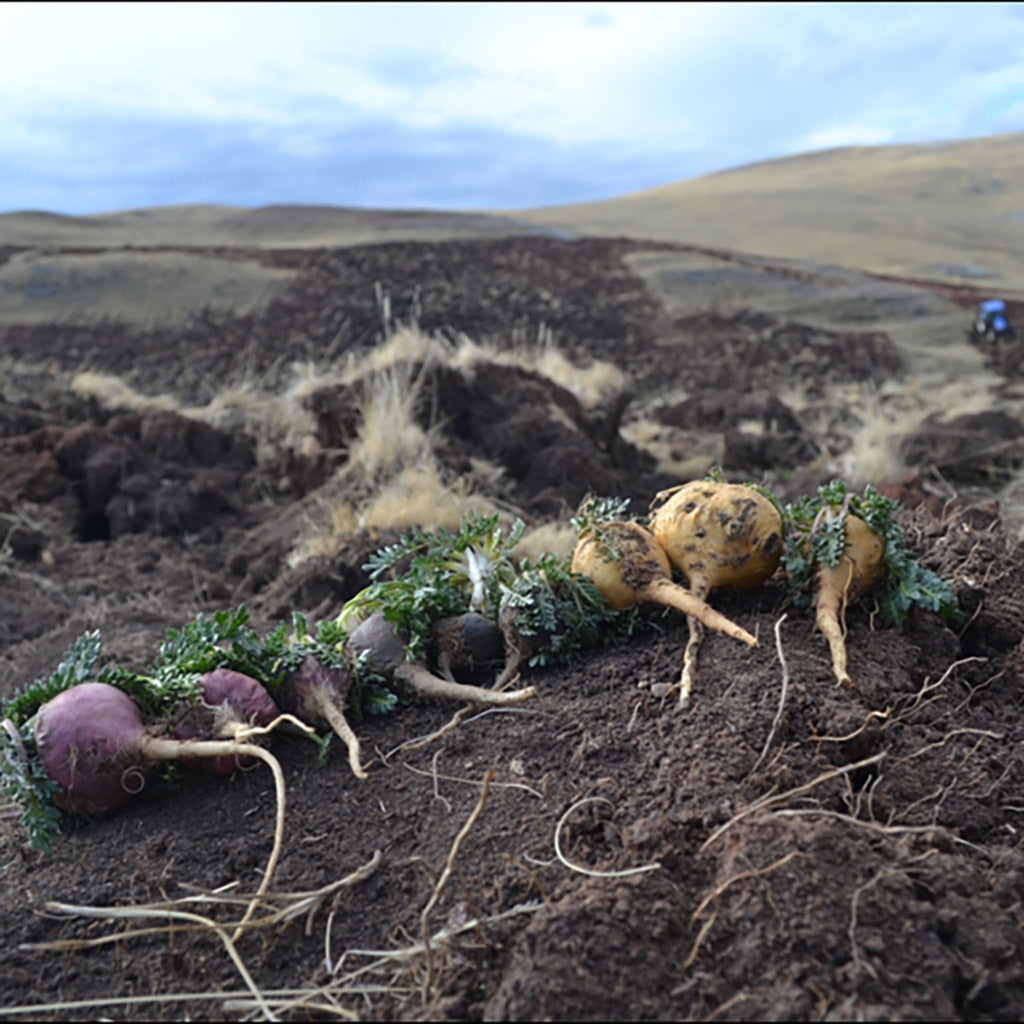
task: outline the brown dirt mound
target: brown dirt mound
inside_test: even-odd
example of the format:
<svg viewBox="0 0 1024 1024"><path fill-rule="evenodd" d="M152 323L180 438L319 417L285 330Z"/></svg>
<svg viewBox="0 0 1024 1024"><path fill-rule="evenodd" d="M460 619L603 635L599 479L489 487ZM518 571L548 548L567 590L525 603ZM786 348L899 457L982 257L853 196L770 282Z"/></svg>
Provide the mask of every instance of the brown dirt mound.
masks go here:
<svg viewBox="0 0 1024 1024"><path fill-rule="evenodd" d="M175 1019L259 1015L247 978L283 1019L326 1019L340 1013L382 1019L1019 1019L1024 1012L1021 687L1024 670L1024 551L995 506L935 500L916 479L901 481L903 528L925 565L950 580L965 616L955 625L920 611L901 629L879 627L869 602L848 610L851 688L837 688L810 610L789 604L780 577L752 593L714 595L713 604L760 638L755 650L710 633L701 650L692 704L682 712L660 685L677 679L688 634L683 619L655 616L652 628L567 668L526 671L540 697L519 708L473 714L423 747L410 744L444 727L456 708L416 701L356 724L371 777L359 782L336 751L321 767L309 742L285 735L274 743L288 779L285 845L271 889L279 914L237 940L234 960L216 931L168 919L167 905L218 921L238 920L240 899L256 890L269 852L275 797L264 767L220 779L195 772L172 788L154 785L127 809L75 831L46 856L30 848L14 816L0 820L4 944L0 948L0 1007L35 1006L29 1018ZM52 672L70 643L89 627L102 629L105 659L136 667L149 663L163 635L192 616L244 600L261 630L296 610L323 617L366 583L365 557L391 537L366 530L352 535L336 556L288 567L286 556L324 489L363 486L346 472L344 453L285 474L254 459L252 438L158 411L106 413L79 399L39 405L11 390L0 411L0 695ZM812 465L817 439L768 400L780 366L753 356L761 338L789 364L855 381L890 357L883 336L838 336L751 315L675 324L620 261L630 242L526 239L260 254L298 271L286 294L261 315L196 321L176 335L112 324L6 328L7 352L128 373L139 389L201 399L245 361L270 376L283 359L370 344L378 337L371 285L423 300L423 320L481 338L525 325L556 324L568 349L616 360L637 389L665 376L663 354L718 401L695 415L764 420L764 437L792 436L793 467ZM452 471L474 456L504 468L502 495L536 523L562 516L587 487L630 496L638 513L664 480L618 433L622 404L589 412L540 375L484 364L473 377L444 368L424 392L442 430L441 457ZM86 916L81 907L150 907L155 916L130 922ZM330 395L319 395L320 430L345 436ZM736 476L759 475L756 454L736 457ZM684 427L693 408L664 412Z"/></svg>

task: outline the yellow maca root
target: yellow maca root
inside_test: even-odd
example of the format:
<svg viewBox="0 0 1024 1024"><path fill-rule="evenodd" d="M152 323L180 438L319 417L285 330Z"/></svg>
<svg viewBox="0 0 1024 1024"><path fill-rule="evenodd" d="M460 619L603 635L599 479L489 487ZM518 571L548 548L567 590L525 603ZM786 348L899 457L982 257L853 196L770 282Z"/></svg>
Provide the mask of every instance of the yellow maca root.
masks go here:
<svg viewBox="0 0 1024 1024"><path fill-rule="evenodd" d="M670 559L684 575L690 590L702 596L721 586L743 591L761 584L777 570L783 550L783 531L781 514L773 502L751 486L711 481L693 481L669 493L670 497L657 511L652 522L651 531Z"/></svg>
<svg viewBox="0 0 1024 1024"><path fill-rule="evenodd" d="M777 570L783 550L783 531L781 515L774 502L750 486L712 481L693 481L671 491L661 492L655 500L671 495L655 514L651 531L672 562L684 575L691 592L703 600L715 588L749 589L764 582ZM701 623L695 616L688 620L690 634L679 683L681 705L686 703L692 690L696 661L703 634Z"/></svg>
<svg viewBox="0 0 1024 1024"><path fill-rule="evenodd" d="M637 523L619 520L601 523L577 542L572 561L572 570L591 579L613 608L622 609L650 602L672 607L699 620L709 627L753 646L758 645L755 637L708 605L704 600L673 581L668 557L652 534Z"/></svg>
<svg viewBox="0 0 1024 1024"><path fill-rule="evenodd" d="M867 592L886 572L885 541L859 517L850 513L845 518L846 549L835 567L822 566L817 570L816 625L829 643L835 677L840 684L849 685L851 681L847 671L847 653L845 639L845 609L850 600Z"/></svg>

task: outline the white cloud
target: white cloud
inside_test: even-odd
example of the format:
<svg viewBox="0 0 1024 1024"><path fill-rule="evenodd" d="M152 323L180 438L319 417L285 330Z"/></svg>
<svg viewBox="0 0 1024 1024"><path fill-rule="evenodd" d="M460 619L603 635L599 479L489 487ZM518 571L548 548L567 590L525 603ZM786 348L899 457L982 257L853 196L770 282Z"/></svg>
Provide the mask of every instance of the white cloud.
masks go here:
<svg viewBox="0 0 1024 1024"><path fill-rule="evenodd" d="M730 29L730 19L706 4L461 4L307 5L123 4L14 4L0 9L0 31L6 53L0 65L0 89L21 99L20 106L69 101L99 111L145 110L178 115L304 120L311 112L381 116L423 128L454 122L496 125L513 132L530 131L572 142L611 137L639 138L665 129L664 105L649 103L653 64L701 62Z"/></svg>
<svg viewBox="0 0 1024 1024"><path fill-rule="evenodd" d="M480 164L527 166L531 154L535 183L547 181L562 202L574 186L583 200L612 187L627 191L741 163L813 148L946 138L1024 129L1024 18L1012 4L937 4L699 3L213 4L191 3L8 3L0 6L0 136L9 167L34 168L40 184L73 145L82 180L99 189L103 173L118 180L134 138L156 146L147 126L157 126L161 159L174 151L175 132L181 139L174 166L188 174L190 151L197 189L216 180L220 168L203 164L216 129L245 149L259 178L262 165L307 183L328 180L340 145L382 145L398 159L389 173L411 176L405 194L456 145ZM380 181L358 181L357 154L346 155L352 197L380 194ZM497 175L487 206L515 205L508 176ZM0 162L0 195L13 199L23 185ZM422 181L422 195L445 196L441 183ZM135 165L141 186L147 156L141 152Z"/></svg>
<svg viewBox="0 0 1024 1024"><path fill-rule="evenodd" d="M867 146L882 145L891 141L891 132L881 127L873 125L841 124L843 125L833 125L798 138L795 151L799 152L850 146Z"/></svg>

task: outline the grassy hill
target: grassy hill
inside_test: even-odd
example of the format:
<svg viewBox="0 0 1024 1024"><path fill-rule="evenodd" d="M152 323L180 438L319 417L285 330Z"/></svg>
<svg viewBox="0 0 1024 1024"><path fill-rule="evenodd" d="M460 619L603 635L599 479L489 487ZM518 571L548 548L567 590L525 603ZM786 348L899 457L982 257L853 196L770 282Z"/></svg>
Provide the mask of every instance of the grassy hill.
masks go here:
<svg viewBox="0 0 1024 1024"><path fill-rule="evenodd" d="M70 216L41 211L19 211L0 215L0 245L27 246L80 246L96 248L128 246L214 246L293 248L327 247L369 244L376 242L499 236L511 233L550 234L550 229L501 214L406 210L383 210L313 205L277 204L253 209L224 205L196 204L139 209L84 216Z"/></svg>
<svg viewBox="0 0 1024 1024"><path fill-rule="evenodd" d="M978 139L930 144L854 147L826 150L757 163L603 201L522 211L516 216L539 225L586 235L642 237L860 269L875 273L982 285L1003 293L1024 294L1024 132Z"/></svg>

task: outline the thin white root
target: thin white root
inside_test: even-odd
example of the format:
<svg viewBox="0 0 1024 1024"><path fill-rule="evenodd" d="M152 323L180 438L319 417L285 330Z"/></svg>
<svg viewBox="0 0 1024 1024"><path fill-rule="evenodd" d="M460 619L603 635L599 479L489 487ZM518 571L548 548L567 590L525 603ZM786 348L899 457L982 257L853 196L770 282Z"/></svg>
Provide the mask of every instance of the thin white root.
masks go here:
<svg viewBox="0 0 1024 1024"><path fill-rule="evenodd" d="M268 889L282 849L285 818L285 782L283 772L277 759L261 746L254 744L240 744L239 753L250 755L264 761L272 772L275 784L276 814L273 845L261 882L248 907L231 938L231 942L236 942Z"/></svg>
<svg viewBox="0 0 1024 1024"><path fill-rule="evenodd" d="M481 711L474 705L467 705L457 711L447 723L432 733L405 741L381 756L386 764L392 756L400 751L407 751L421 749L452 731L464 723L469 723L489 715L500 714L537 715L543 712L517 707L488 707ZM466 718L472 712L472 717Z"/></svg>
<svg viewBox="0 0 1024 1024"><path fill-rule="evenodd" d="M470 712L476 709L472 705L467 705L457 711L447 723L432 733L422 737L406 741L387 753L386 758L390 758L394 754L401 750L415 750L426 746L457 728Z"/></svg>
<svg viewBox="0 0 1024 1024"><path fill-rule="evenodd" d="M268 888L279 857L283 841L285 813L285 784L283 772L277 758L260 745L230 740L175 740L162 737L150 737L145 744L144 751L155 760L175 760L190 757L210 757L226 755L240 757L249 756L265 762L271 770L275 782L276 816L273 845L262 881L245 915L232 936L232 942L236 941ZM269 732L272 726L255 728L255 733Z"/></svg>
<svg viewBox="0 0 1024 1024"><path fill-rule="evenodd" d="M469 833L485 807L494 771L490 770L485 775L481 785L480 799L455 838L447 856L444 868L436 884L431 897L421 914L421 926L423 947L426 955L427 969L422 992L424 1003L428 999L433 989L435 966L429 926L429 915L438 901L452 872L462 842Z"/></svg>
<svg viewBox="0 0 1024 1024"><path fill-rule="evenodd" d="M416 768L404 761L402 766L415 774L437 780L446 781L475 786L481 785L478 779L442 774L435 771L427 771ZM540 799L544 799L544 794L532 787L523 783L503 782L491 782L491 788L515 789L523 790Z"/></svg>
<svg viewBox="0 0 1024 1024"><path fill-rule="evenodd" d="M777 807L793 797L809 791L824 782L851 773L878 763L887 756L887 752L883 751L862 760L827 771L813 779L780 794L767 795L754 801L716 829L700 847L699 852L703 852L735 824L760 811Z"/></svg>
<svg viewBox="0 0 1024 1024"><path fill-rule="evenodd" d="M116 943L121 945L130 939L158 935L173 936L188 932L216 932L246 984L251 998L246 999L244 992L153 993L149 995L90 999L0 1009L0 1017L24 1013L57 1013L76 1016L83 1010L103 1007L171 1004L192 1001L224 1000L224 1011L260 1012L263 1019L276 1020L275 1011L287 1014L297 1009L321 1011L355 1021L359 1017L339 1005L336 997L354 990L342 985L260 990L247 970L227 932L228 925L184 908L196 903L236 906L248 904L248 896L230 894L225 891L238 885L234 882L211 891L182 882L184 888L193 890L194 894L168 903L123 907L92 907L49 902L45 906L46 911L118 921L151 920L162 922L159 926L121 930L109 935L19 945L23 950L68 952ZM382 853L378 849L370 860L343 878L316 890L296 893L268 893L265 901L285 904L259 920L251 922L249 927L273 927L306 915L305 935L311 935L313 914L332 896L372 875L382 862ZM468 929L480 925L477 920L463 926ZM330 930L325 928L325 943L329 940ZM509 914L524 912L521 908L514 908ZM324 998L329 1005L312 1001Z"/></svg>
<svg viewBox="0 0 1024 1024"><path fill-rule="evenodd" d="M730 886L739 881L751 878L761 877L776 870L794 858L809 856L801 852L795 850L763 868L742 871L730 877L718 886L703 899L691 915L691 923L695 922L707 908L710 903L722 895Z"/></svg>
<svg viewBox="0 0 1024 1024"><path fill-rule="evenodd" d="M681 972L685 972L692 964L696 958L703 942L714 923L717 916L716 912L712 914L703 924L696 938L689 954L686 960L682 965Z"/></svg>
<svg viewBox="0 0 1024 1024"><path fill-rule="evenodd" d="M850 943L853 964L861 966L867 970L873 978L878 978L878 973L875 968L861 957L856 936L858 921L858 906L861 896L869 890L888 878L901 876L908 877L914 869L907 868L897 869L887 867L877 871L873 877L855 890L851 899L850 922L847 931ZM911 859L910 863L924 861L938 851L932 849Z"/></svg>
<svg viewBox="0 0 1024 1024"><path fill-rule="evenodd" d="M361 748L359 740L344 716L332 703L325 701L321 712L327 719L334 733L341 738L345 745L347 750L349 765L355 777L364 781L368 776L361 763Z"/></svg>
<svg viewBox="0 0 1024 1024"><path fill-rule="evenodd" d="M250 923L249 928L273 926L289 922L302 915L308 915L304 934L311 935L313 916L326 900L341 890L364 880L374 873L382 861L382 853L378 849L369 861L348 875L317 890L294 893L266 893L263 903L280 902L285 905ZM107 916L113 919L124 919L153 917L158 919L178 910L183 906L197 903L247 907L251 898L244 895L230 895L225 890L238 886L236 881L212 891L182 882L181 887L195 894L172 902L128 907L74 908L77 912L91 916ZM58 951L65 952L93 948L114 943L123 943L130 939L168 933L168 925L128 930L86 939L65 939L40 943L23 943L17 948L28 951ZM199 918L196 925L172 926L173 933L210 930L205 918ZM47 909L55 908L69 913L64 904L47 904Z"/></svg>
<svg viewBox="0 0 1024 1024"><path fill-rule="evenodd" d="M656 862L636 868L610 871L604 871L587 868L572 862L563 854L561 847L561 832L569 816L577 809L589 803L600 802L611 805L611 801L602 797L588 797L578 801L569 807L557 823L554 835L554 847L557 858L563 865L571 870L591 877L604 878L622 878L644 873L662 868L660 862Z"/></svg>
<svg viewBox="0 0 1024 1024"><path fill-rule="evenodd" d="M688 615L689 637L684 656L684 662L679 681L679 706L684 707L688 702L692 690L696 668L697 658L704 634L703 624L693 617Z"/></svg>
<svg viewBox="0 0 1024 1024"><path fill-rule="evenodd" d="M280 1019L273 1014L235 947L235 937L229 937L223 927L214 920L195 913L165 908L154 909L140 908L92 907L51 902L46 904L46 909L75 916L123 919L154 918L172 919L198 924L215 932L224 944L229 956L267 1020L275 1021Z"/></svg>
<svg viewBox="0 0 1024 1024"><path fill-rule="evenodd" d="M788 669L783 650L781 635L781 627L787 616L785 612L777 621L775 625L775 632L777 652L782 669L782 683L778 708L769 733L760 755L748 774L752 774L761 764L767 755L782 717L787 694L789 679Z"/></svg>
<svg viewBox="0 0 1024 1024"><path fill-rule="evenodd" d="M246 726L238 730L235 735L238 740L243 742L253 737L267 735L274 731L277 727L284 723L290 724L307 734L315 737L315 730L310 726L293 715L286 713L282 713L270 723L264 726Z"/></svg>
<svg viewBox="0 0 1024 1024"><path fill-rule="evenodd" d="M269 894L269 898L291 900L289 904L274 915L275 920L278 914L281 920L288 921L303 914L307 915L305 930L307 936L311 934L313 918L317 910L327 898L370 877L378 868L382 860L382 852L377 849L369 861L343 878L314 891L295 894Z"/></svg>

